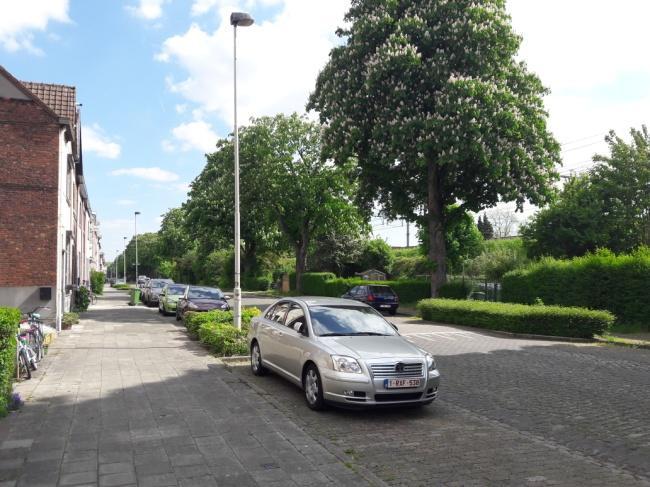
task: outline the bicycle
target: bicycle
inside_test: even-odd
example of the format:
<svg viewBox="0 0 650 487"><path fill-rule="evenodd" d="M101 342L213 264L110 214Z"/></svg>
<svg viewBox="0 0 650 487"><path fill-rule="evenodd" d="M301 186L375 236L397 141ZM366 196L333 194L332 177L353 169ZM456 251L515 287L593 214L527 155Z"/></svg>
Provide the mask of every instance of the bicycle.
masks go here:
<svg viewBox="0 0 650 487"><path fill-rule="evenodd" d="M43 323L40 317L40 314L36 311L43 309L51 309L48 307L41 306L36 308L30 312L25 313L26 319L21 320L21 324L29 327L22 332L28 337L28 345L35 353L37 362L41 360L44 357L45 351L44 343L45 337L43 330Z"/></svg>
<svg viewBox="0 0 650 487"><path fill-rule="evenodd" d="M95 294L91 291L90 290L89 295L90 304L94 305L97 304L97 298L96 294Z"/></svg>
<svg viewBox="0 0 650 487"><path fill-rule="evenodd" d="M27 334L16 333L17 344L16 369L18 379L24 378L31 379L32 375L31 373L32 369L37 371L37 367L35 359L35 352L27 345Z"/></svg>

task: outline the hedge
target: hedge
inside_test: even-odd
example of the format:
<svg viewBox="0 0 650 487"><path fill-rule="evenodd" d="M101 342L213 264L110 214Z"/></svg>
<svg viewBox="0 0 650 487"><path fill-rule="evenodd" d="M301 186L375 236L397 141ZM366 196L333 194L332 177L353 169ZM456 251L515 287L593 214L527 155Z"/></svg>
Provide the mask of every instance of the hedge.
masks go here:
<svg viewBox="0 0 650 487"><path fill-rule="evenodd" d="M466 301L442 299L428 299L419 302L417 306L418 312L425 320L518 333L565 337L588 338L605 333L615 321L614 315L607 311L600 311L574 307L567 307L488 302L482 301Z"/></svg>
<svg viewBox="0 0 650 487"><path fill-rule="evenodd" d="M91 270L90 277L90 283L92 292L97 295L102 295L104 287L105 279L105 274L99 271Z"/></svg>
<svg viewBox="0 0 650 487"><path fill-rule="evenodd" d="M232 311L213 310L208 312L187 312L184 316L184 323L188 331L193 335L197 335L201 326L208 323L219 324L227 324L231 327L234 319ZM247 327L253 317L260 315L260 310L255 307L243 307L241 318L242 324L242 328Z"/></svg>
<svg viewBox="0 0 650 487"><path fill-rule="evenodd" d="M253 277L249 276L245 276L242 280L242 285L243 289L250 291L265 291L271 288L272 281L272 276L257 276Z"/></svg>
<svg viewBox="0 0 650 487"><path fill-rule="evenodd" d="M650 251L646 248L629 255L615 255L607 250L567 260L547 258L526 268L513 271L504 276L502 284L502 301L530 304L539 299L545 304L582 307L607 310L615 314L619 323L650 325Z"/></svg>
<svg viewBox="0 0 650 487"><path fill-rule="evenodd" d="M248 355L248 345L247 340L248 326L244 327L240 330L236 329L231 323L222 323L208 322L202 324L198 330L199 340L208 346L215 353L222 356L243 355Z"/></svg>
<svg viewBox="0 0 650 487"><path fill-rule="evenodd" d="M422 279L376 281L369 281L358 278L336 278L334 274L328 272L303 274L303 295L339 297L355 286L362 285L389 285L395 292L401 301L411 303L430 297L430 281ZM470 291L469 284L464 284L460 281L453 281L443 285L439 291L442 297L461 299L466 299Z"/></svg>
<svg viewBox="0 0 650 487"><path fill-rule="evenodd" d="M16 342L15 334L16 335L21 316L20 310L15 308L0 307L0 416L6 415L8 406L12 391L12 383L15 376Z"/></svg>

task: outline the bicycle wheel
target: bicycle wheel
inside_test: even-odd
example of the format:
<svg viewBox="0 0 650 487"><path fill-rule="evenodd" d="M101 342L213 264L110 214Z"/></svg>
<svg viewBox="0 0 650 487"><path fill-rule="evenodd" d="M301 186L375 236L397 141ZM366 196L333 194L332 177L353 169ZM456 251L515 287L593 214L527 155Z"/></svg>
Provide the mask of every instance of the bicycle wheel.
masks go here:
<svg viewBox="0 0 650 487"><path fill-rule="evenodd" d="M18 363L17 365L19 374L19 378L23 378L30 379L32 377L28 358L25 349L21 349L19 353Z"/></svg>

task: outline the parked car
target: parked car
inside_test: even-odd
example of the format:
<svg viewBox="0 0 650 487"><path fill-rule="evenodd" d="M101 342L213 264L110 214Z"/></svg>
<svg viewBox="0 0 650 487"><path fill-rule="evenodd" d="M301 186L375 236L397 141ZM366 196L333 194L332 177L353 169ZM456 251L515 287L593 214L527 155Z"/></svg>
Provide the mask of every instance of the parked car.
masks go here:
<svg viewBox="0 0 650 487"><path fill-rule="evenodd" d="M303 389L308 408L319 410L329 403L347 406L374 406L379 405L428 404L437 398L440 376L433 356L419 348L400 336L395 325L391 324L378 312L367 304L337 298L305 297L279 300L268 308L263 315L252 319L248 337L251 354L251 368L254 375L262 375L268 370L272 370Z"/></svg>
<svg viewBox="0 0 650 487"><path fill-rule="evenodd" d="M166 284L170 283L174 284L174 281L170 279L150 279L145 285L142 290L142 294L141 301L148 306L154 306L158 304L159 299L159 295L162 290Z"/></svg>
<svg viewBox="0 0 650 487"><path fill-rule="evenodd" d="M201 286L190 285L186 289L185 293L178 301L176 309L176 319L181 320L187 311L195 311L199 312L208 311L216 309L226 311L231 310L227 300L232 298L223 293L220 289L216 288Z"/></svg>
<svg viewBox="0 0 650 487"><path fill-rule="evenodd" d="M140 275L139 277L138 275L137 283L138 287L143 287L149 279L148 277L144 275Z"/></svg>
<svg viewBox="0 0 650 487"><path fill-rule="evenodd" d="M388 285L371 285L362 285L351 288L348 292L340 297L346 299L351 299L365 303L380 311L386 311L391 315L395 315L399 306L399 299L396 293Z"/></svg>
<svg viewBox="0 0 650 487"><path fill-rule="evenodd" d="M166 284L163 288L159 296L159 312L164 315L175 314L176 309L179 298L183 296L187 287L189 287L185 284L181 284L176 283L172 284Z"/></svg>

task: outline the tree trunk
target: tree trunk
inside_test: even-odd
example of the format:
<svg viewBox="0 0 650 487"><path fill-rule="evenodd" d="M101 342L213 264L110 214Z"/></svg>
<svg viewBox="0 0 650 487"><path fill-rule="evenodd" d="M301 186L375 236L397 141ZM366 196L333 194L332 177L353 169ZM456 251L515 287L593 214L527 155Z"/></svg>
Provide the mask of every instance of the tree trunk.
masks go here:
<svg viewBox="0 0 650 487"><path fill-rule="evenodd" d="M444 219L444 207L440 187L438 168L433 160L428 160L427 188L428 195L427 204L427 217L429 241L429 261L435 265L435 269L431 274L431 297L437 297L440 286L446 282L446 255Z"/></svg>
<svg viewBox="0 0 650 487"><path fill-rule="evenodd" d="M295 248L296 264L296 290L302 294L302 275L306 269L307 261L307 252L309 241L309 233L307 229L303 228L301 237L300 241L296 244Z"/></svg>

